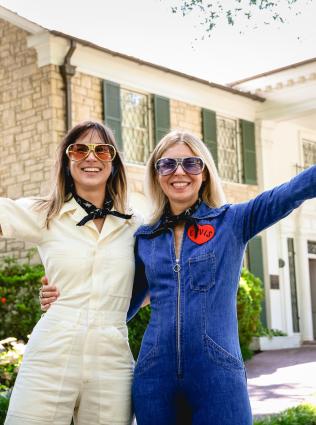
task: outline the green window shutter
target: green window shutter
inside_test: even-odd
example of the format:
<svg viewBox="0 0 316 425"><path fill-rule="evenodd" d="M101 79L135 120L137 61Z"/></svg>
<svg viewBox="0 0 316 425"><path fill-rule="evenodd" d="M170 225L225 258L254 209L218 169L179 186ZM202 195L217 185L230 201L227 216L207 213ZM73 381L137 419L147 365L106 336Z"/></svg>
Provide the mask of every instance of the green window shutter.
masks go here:
<svg viewBox="0 0 316 425"><path fill-rule="evenodd" d="M242 138L243 160L243 165L244 183L249 184L257 184L257 174L256 157L255 134L255 127L254 123L248 121L242 120L240 121Z"/></svg>
<svg viewBox="0 0 316 425"><path fill-rule="evenodd" d="M260 279L262 282L263 291L264 289L264 276L263 259L262 240L261 236L256 236L250 240L248 244L248 260L249 268L250 272ZM262 302L261 321L265 326L267 322L266 319L266 314L265 301L263 300Z"/></svg>
<svg viewBox="0 0 316 425"><path fill-rule="evenodd" d="M202 121L203 135L203 139L208 148L211 153L215 163L216 167L218 166L218 157L217 138L217 134L216 113L215 112L207 109L202 109Z"/></svg>
<svg viewBox="0 0 316 425"><path fill-rule="evenodd" d="M168 98L163 97L156 95L153 96L154 109L155 131L155 143L157 144L170 130L170 102Z"/></svg>
<svg viewBox="0 0 316 425"><path fill-rule="evenodd" d="M120 150L123 150L122 133L121 122L122 118L121 115L120 92L120 88L119 84L112 82L104 80L103 83L104 109L104 120L106 125L112 129L115 137L116 142Z"/></svg>

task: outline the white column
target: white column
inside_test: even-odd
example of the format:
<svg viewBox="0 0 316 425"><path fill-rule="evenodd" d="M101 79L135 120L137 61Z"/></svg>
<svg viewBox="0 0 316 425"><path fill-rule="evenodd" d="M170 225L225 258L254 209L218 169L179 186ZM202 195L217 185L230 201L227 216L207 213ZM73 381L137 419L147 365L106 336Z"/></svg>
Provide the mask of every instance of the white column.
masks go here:
<svg viewBox="0 0 316 425"><path fill-rule="evenodd" d="M282 231L282 223L280 226L281 248L281 253L280 258L285 261L285 266L280 269L280 280L281 296L283 307L283 314L284 326L283 330L290 336L293 335L293 326L292 309L291 296L290 275L288 254L287 237Z"/></svg>
<svg viewBox="0 0 316 425"><path fill-rule="evenodd" d="M312 310L311 301L310 280L309 271L308 252L307 237L298 231L295 238L296 261L297 279L297 285L299 305L300 329L303 340L313 340L313 333ZM297 222L297 231L300 227L300 219Z"/></svg>
<svg viewBox="0 0 316 425"><path fill-rule="evenodd" d="M273 179L271 175L272 160L273 156L274 134L275 125L272 121L258 120L256 122L256 139L257 161L257 165L258 185L261 192L273 186ZM267 321L268 326L271 327L273 323L273 319L272 302L270 288L270 274L273 274L272 270L276 267L276 261L270 254L269 256L270 251L274 250L274 236L269 229L262 233L263 257L265 288L265 301ZM271 261L275 263L271 265Z"/></svg>

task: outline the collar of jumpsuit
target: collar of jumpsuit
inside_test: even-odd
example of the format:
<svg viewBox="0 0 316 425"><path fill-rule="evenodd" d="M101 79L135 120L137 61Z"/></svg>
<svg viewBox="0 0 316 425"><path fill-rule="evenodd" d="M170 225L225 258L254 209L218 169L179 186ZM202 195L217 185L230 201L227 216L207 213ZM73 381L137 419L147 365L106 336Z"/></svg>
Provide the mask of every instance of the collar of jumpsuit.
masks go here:
<svg viewBox="0 0 316 425"><path fill-rule="evenodd" d="M230 204L226 204L218 208L209 208L203 201L198 209L192 214L192 218L199 220L202 220L216 217L222 214L229 208ZM156 222L152 225L143 225L136 231L135 236L142 235L151 235L162 225L163 217Z"/></svg>
<svg viewBox="0 0 316 425"><path fill-rule="evenodd" d="M112 215L107 215L107 222L105 227L104 225L100 233L100 235L98 231L93 221L90 221L85 224L85 226L94 230L98 233L100 238L102 239L108 236L126 223L133 225L135 225L135 219L137 223L138 222L137 218L133 216L131 219L123 219L119 217ZM65 202L60 211L58 217L60 218L65 214L69 213L72 219L77 223L81 221L87 214L85 210L79 205L73 197L69 201ZM113 210L113 207L110 209Z"/></svg>

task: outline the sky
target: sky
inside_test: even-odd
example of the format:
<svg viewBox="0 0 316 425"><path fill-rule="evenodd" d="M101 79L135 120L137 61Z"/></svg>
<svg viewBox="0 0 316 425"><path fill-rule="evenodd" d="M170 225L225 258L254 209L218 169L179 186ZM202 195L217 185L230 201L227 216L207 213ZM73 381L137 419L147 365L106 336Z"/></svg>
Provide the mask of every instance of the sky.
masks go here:
<svg viewBox="0 0 316 425"><path fill-rule="evenodd" d="M277 68L316 57L316 0L298 0L291 13L285 7L283 15L286 19L285 24L275 23L268 25L264 24L265 15L259 14L250 23L242 20L232 27L223 20L213 30L210 37L206 36L200 23L203 18L195 13L185 17L171 12L171 6L179 4L179 0L18 0L0 0L1 5L46 28L63 32L89 41L115 51L126 54L220 84L224 84ZM220 0L227 4L233 0ZM280 0L283 5L287 4L287 0Z"/></svg>

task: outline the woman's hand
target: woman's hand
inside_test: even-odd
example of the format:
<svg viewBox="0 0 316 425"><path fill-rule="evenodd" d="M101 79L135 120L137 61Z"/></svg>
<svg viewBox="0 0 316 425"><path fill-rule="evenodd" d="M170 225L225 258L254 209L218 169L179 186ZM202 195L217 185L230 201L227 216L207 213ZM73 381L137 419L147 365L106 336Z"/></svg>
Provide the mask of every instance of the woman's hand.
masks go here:
<svg viewBox="0 0 316 425"><path fill-rule="evenodd" d="M141 304L141 308L146 307L144 306L150 305L150 298L149 293L144 300L142 306Z"/></svg>
<svg viewBox="0 0 316 425"><path fill-rule="evenodd" d="M40 290L40 294L39 294L41 309L42 311L46 311L50 308L51 304L52 303L57 299L60 294L56 286L54 285L49 285L46 275L41 280L42 286Z"/></svg>

